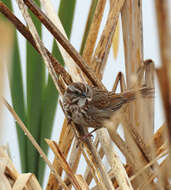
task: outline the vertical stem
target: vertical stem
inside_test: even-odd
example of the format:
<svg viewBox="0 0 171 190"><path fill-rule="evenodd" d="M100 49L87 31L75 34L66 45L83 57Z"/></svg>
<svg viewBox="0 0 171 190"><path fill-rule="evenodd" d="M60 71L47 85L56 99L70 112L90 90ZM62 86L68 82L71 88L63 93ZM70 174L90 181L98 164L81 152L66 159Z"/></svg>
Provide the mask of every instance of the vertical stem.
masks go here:
<svg viewBox="0 0 171 190"><path fill-rule="evenodd" d="M168 125L169 134L170 138L170 143L171 141L171 52L170 54L171 48L171 37L169 15L169 10L168 0L164 0L162 1L156 0L155 3L156 7L157 21L159 34L160 50L161 59L162 63L162 67L161 69L163 74L164 74L162 78L160 79L164 85L161 86L162 90L163 101L164 103L166 117Z"/></svg>
<svg viewBox="0 0 171 190"><path fill-rule="evenodd" d="M132 87L134 82L133 80L133 76L136 76L138 68L143 65L143 47L142 14L142 0L126 0L122 10L122 16L123 38L124 42L125 60L126 75L127 83L127 87L130 88ZM148 137L147 138L148 129L144 127L147 124L148 120L148 115L146 110L148 110L148 106L146 101L145 101L141 98L137 98L137 101L132 103L129 105L129 109L128 118L131 124L130 126L131 130L136 129L139 133L142 139L147 143L149 139L149 136L152 136L152 134L148 135ZM148 179L148 175L149 174L145 173L141 177L136 179L134 184L135 186L141 182L142 180L146 180ZM132 140L133 139L129 137L129 134L125 133L127 146L131 148ZM135 159L137 156L140 158L136 160L141 160L139 155L137 155L137 154L136 150L132 149ZM137 167L141 167L142 163L139 162L137 166ZM153 125L149 127L153 129Z"/></svg>

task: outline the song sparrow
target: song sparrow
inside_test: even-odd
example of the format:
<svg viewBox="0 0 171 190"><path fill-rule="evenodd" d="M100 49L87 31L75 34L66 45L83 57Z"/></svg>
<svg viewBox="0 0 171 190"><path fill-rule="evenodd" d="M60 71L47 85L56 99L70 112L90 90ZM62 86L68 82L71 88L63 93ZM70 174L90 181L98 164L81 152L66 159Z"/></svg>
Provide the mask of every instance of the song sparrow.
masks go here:
<svg viewBox="0 0 171 190"><path fill-rule="evenodd" d="M153 95L153 89L145 87L138 90L137 91L133 90L128 91L123 93L119 93L117 94L113 92L108 92L98 88L92 87L89 86L89 85L77 82L78 83L73 83L67 87L67 88L64 94L63 103L63 107L67 117L69 121L73 120L72 121L77 124L86 127L99 128L103 127L103 122L111 117L114 112L118 110L125 104L132 101L136 98L136 94L139 93L143 96L146 97L150 96L149 97Z"/></svg>

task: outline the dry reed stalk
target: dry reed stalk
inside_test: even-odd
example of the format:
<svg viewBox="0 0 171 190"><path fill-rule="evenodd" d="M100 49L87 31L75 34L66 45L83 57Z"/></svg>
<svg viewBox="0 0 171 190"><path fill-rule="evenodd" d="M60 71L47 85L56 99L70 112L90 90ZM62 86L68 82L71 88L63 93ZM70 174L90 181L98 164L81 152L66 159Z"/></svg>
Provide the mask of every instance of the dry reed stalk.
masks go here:
<svg viewBox="0 0 171 190"><path fill-rule="evenodd" d="M144 182L146 183L142 182L140 183L138 188L136 189L140 190L147 189L147 185L149 185L157 176L158 178L158 174L153 174L155 175L152 175L149 179ZM161 187L158 186L158 183L152 183L151 185L151 189L155 189L153 190L158 189L163 189L161 188L166 187L166 185L164 185ZM159 166L160 171L164 169L163 168L167 167L165 166L168 165L167 162L169 160L166 159L163 161L162 162ZM169 185L168 182L167 180L167 185ZM163 178L162 181L164 181Z"/></svg>
<svg viewBox="0 0 171 190"><path fill-rule="evenodd" d="M143 65L143 47L142 28L141 1L127 1L124 6L122 13L123 36L124 41L125 53L125 59L126 73L128 89L132 87L132 79L133 75L135 75L139 66ZM132 125L133 125L137 126L143 139L147 142L151 139L153 132L153 130L154 126L149 126L148 124L148 129L145 128L146 125L148 120L148 115L144 116L143 115L147 112L148 114L147 107L148 104L153 107L150 102L152 100L150 100L144 104L144 100L143 103L139 99L135 104L134 106L130 104L130 113L133 115L130 115L131 121L133 121ZM147 133L146 131L148 131L148 135Z"/></svg>
<svg viewBox="0 0 171 190"><path fill-rule="evenodd" d="M19 174L16 170L11 160L3 147L0 147L0 185L0 189L9 190L19 190L23 189L30 190L42 190L42 189L35 176L33 176L35 175L30 173L24 174Z"/></svg>
<svg viewBox="0 0 171 190"><path fill-rule="evenodd" d="M99 29L101 23L104 10L106 2L106 0L99 0L97 4L95 13L90 27L90 31L89 31L88 35L83 52L83 57L87 63L91 65L91 60L93 53L95 45L96 42Z"/></svg>
<svg viewBox="0 0 171 190"><path fill-rule="evenodd" d="M89 190L89 188L86 182L82 176L81 175L77 175L74 177L76 177L79 183L83 190Z"/></svg>
<svg viewBox="0 0 171 190"><path fill-rule="evenodd" d="M129 176L132 176L129 178L131 182L133 180L142 173L148 168L152 166L156 161L157 163L157 160L166 155L167 153L168 155L168 151L166 151L168 150L164 151L154 159L147 164L147 165L142 168L136 173L133 175L131 174L132 172L131 168L127 165L125 166L125 170L126 170ZM114 178L114 184L117 184L114 186L118 187L118 185L115 178L114 177L114 173L111 169L110 173L109 171L111 179ZM167 157L160 165L160 169L162 169L162 167L167 163L165 163L167 159ZM97 188L97 186L93 187L93 190L96 190ZM156 175L153 175L152 178L156 177Z"/></svg>
<svg viewBox="0 0 171 190"><path fill-rule="evenodd" d="M135 140L142 149L145 149L144 151L146 152L146 148L144 144L143 140L134 128L133 127L132 131L128 129L131 129L131 126L129 126L130 124L129 125L129 120L124 121L124 119L121 119L121 114L123 114L124 115L127 111L127 106L125 106L124 110L123 108L121 113L114 114L114 116L112 120L112 124L113 123L115 127L113 127L114 131L116 129L118 124L121 122L122 122L124 126L128 126L125 128L127 128L133 137L134 138L138 139L136 140ZM115 91L116 91L119 82L120 80L120 84L121 92L124 92L126 90L126 86L123 74L120 71L117 76L113 87L112 90ZM146 70L144 68L140 68L138 73L136 74L138 74L137 79L138 79L133 86L136 86L138 83L140 79L141 81L143 74L144 76L144 71L147 76L147 71L146 73L147 67ZM112 135L112 132L111 133Z"/></svg>
<svg viewBox="0 0 171 190"><path fill-rule="evenodd" d="M165 122L156 132L153 136L153 140L156 148L157 150L163 143L164 145L165 140L167 143L167 138L166 131L167 133L166 128L167 126Z"/></svg>
<svg viewBox="0 0 171 190"><path fill-rule="evenodd" d="M15 182L15 181L19 175L19 174L15 168L12 162L7 153L7 149L6 148L1 146L0 149L0 180L1 178L0 182L0 186L1 190L3 188L9 190L7 189L11 189L11 187Z"/></svg>
<svg viewBox="0 0 171 190"><path fill-rule="evenodd" d="M59 49L69 73L72 77L73 81L81 81L86 82L83 76L83 73L79 70L77 65L75 63L71 57L63 47L59 44L57 40L56 39L57 46L58 44ZM67 40L68 39L64 29L61 22L54 9L53 6L50 1L42 0L41 1L41 3L43 7L45 10L47 16L59 30L64 36Z"/></svg>
<svg viewBox="0 0 171 190"><path fill-rule="evenodd" d="M78 167L81 156L82 151L81 150L79 146L78 148L78 141L75 137L73 144L73 147L72 147L70 156L68 162L74 174L75 172L76 174L76 171ZM68 176L65 176L65 180L64 180L65 182L69 181L69 180ZM71 190L71 187L70 188Z"/></svg>
<svg viewBox="0 0 171 190"><path fill-rule="evenodd" d="M120 86L121 92L125 91L123 90L126 89L126 85L123 73L121 72L119 72L116 77L114 84L112 88L112 91L116 92L116 90L118 86L118 85L120 81Z"/></svg>
<svg viewBox="0 0 171 190"><path fill-rule="evenodd" d="M40 52L40 53L43 58L44 62L46 65L56 87L59 92L60 92L60 90L58 86L58 79L53 66L51 61L47 53L42 41L41 41L37 31L28 12L26 7L23 1L24 0L17 0L18 5L25 20L31 33L33 37L37 47Z"/></svg>
<svg viewBox="0 0 171 190"><path fill-rule="evenodd" d="M93 177L91 172L91 168L90 170L91 166L89 163L86 168L86 170L84 174L84 177L88 185L90 184ZM101 160L103 158L104 154L104 152L100 146L100 150L98 152L99 156L100 154ZM95 141L94 142L95 147L98 148L99 142L98 138L96 137Z"/></svg>
<svg viewBox="0 0 171 190"><path fill-rule="evenodd" d="M135 149L136 151L144 161L142 162L145 164L146 164L146 160L143 159L144 155L140 152L142 151L142 152L147 154L147 158L148 158L149 152L149 148L146 147L141 137L137 132L136 130L131 129L130 131L131 127L129 124L129 119L126 119L127 118L126 113L127 115L127 105L124 109L122 108L123 111L119 113L114 114L112 121L113 129L111 126L109 130L110 131L111 137L123 153L125 156L128 162L129 163L130 163L133 168L138 171L138 169L137 165L141 166L142 168L142 163L141 165L139 161L134 161L134 154L132 153L132 149ZM127 135L129 134L130 141L132 141L132 145L130 147L132 148L128 148L127 144L125 147L125 142L117 135L115 131L117 127L120 122L122 123L126 131ZM122 78L122 81L120 81L122 85L121 84L121 88L124 92L125 89L124 78ZM118 81L119 79L116 78L116 82L114 85L114 89L118 88L117 87ZM143 74L144 73L139 72L139 77L140 79ZM123 75L118 75L118 77L121 77ZM121 117L125 118L125 119L121 119ZM131 140L136 139L133 141ZM141 148L141 150L138 149ZM139 144L134 144L137 143ZM150 173L152 174L151 171ZM123 122L124 120L124 124Z"/></svg>
<svg viewBox="0 0 171 190"><path fill-rule="evenodd" d="M161 157L168 148L167 146L167 142L164 141L165 137L166 134L164 134L165 132L166 125L164 125L166 124L162 125L154 135L153 138L153 142L155 145L156 150L155 152L155 156L158 156L156 157L147 164L144 168L148 166L148 168L151 164L149 163L151 163L155 162L153 161L160 158L158 157ZM124 145L124 140L123 142L121 138L121 143L118 145L117 143L120 142L118 139L119 138L120 140L120 136L116 134L115 136L115 140L118 147L119 147L121 151L126 149L121 147L123 143ZM127 155L126 151L123 151L123 154L126 155ZM129 157L131 154L131 152L129 152ZM127 159L130 158L126 156ZM127 174L130 176L130 173ZM139 174L140 171L142 170L138 171Z"/></svg>
<svg viewBox="0 0 171 190"><path fill-rule="evenodd" d="M103 135L101 132L99 136L99 140L102 146L103 150L104 151L112 170L113 170L114 174L120 188L120 189L125 190L133 190L132 186L130 182L126 172L119 158L114 150L113 148L112 150L111 144L109 138L110 140L109 134L108 136L104 133ZM101 131L98 131L97 134L98 135L98 133Z"/></svg>
<svg viewBox="0 0 171 190"><path fill-rule="evenodd" d="M79 190L81 190L81 188L72 170L66 160L62 152L61 152L59 147L55 141L53 141L46 139L46 143L47 143L54 153L56 157L55 159L58 159L59 162L57 163L60 163L62 168L63 168L72 182L75 188Z"/></svg>
<svg viewBox="0 0 171 190"><path fill-rule="evenodd" d="M87 153L90 149L89 156L89 157L92 161L92 162L94 165L96 173L100 181L100 184L104 185L103 186L102 190L103 189L112 189L114 190L114 188L111 181L109 176L108 175L106 170L105 169L101 159L99 155L95 153L96 151L95 147L93 146L92 146L89 142L85 144L89 147L88 148ZM91 152L93 152L93 154L92 154L93 156L91 156Z"/></svg>
<svg viewBox="0 0 171 190"><path fill-rule="evenodd" d="M165 0L161 2L157 0L155 2L156 7L156 11L158 28L159 39L160 49L160 53L162 65L158 70L157 68L157 73L159 81L162 96L164 107L165 114L168 128L169 144L169 148L171 151L171 111L170 107L171 103L171 68L170 64L171 60L170 52L171 48L171 34L170 30L171 24L170 26L169 7L169 1ZM171 175L170 169L169 171L167 168L171 167L169 161L166 168L165 166L165 170L162 171L162 175L164 176L164 180L166 187L168 183L169 182L167 182ZM168 158L171 159L171 156Z"/></svg>
<svg viewBox="0 0 171 190"><path fill-rule="evenodd" d="M51 163L48 159L44 152L43 151L35 140L31 134L27 129L27 128L16 113L13 109L8 103L5 99L3 99L4 103L9 111L12 115L20 127L27 136L33 145L39 153L42 158L46 163L47 164L51 171L58 181L62 186L64 189L68 190L67 186L65 184L62 180L61 178L56 171Z"/></svg>
<svg viewBox="0 0 171 190"><path fill-rule="evenodd" d="M55 26L46 16L34 3L32 0L24 0L25 3L28 7L37 17L46 27L52 34L55 38L60 44L67 52L72 58L81 70L85 75L89 81L91 81L94 86L98 86L104 89L105 89L104 85L96 78L94 73L90 67L86 64L84 60L80 55L60 31L59 29L55 27Z"/></svg>
<svg viewBox="0 0 171 190"><path fill-rule="evenodd" d="M20 174L17 179L17 180L13 186L12 190L18 190L22 189L33 190L31 189L36 190L42 190L42 189L36 178L34 174L28 173L26 174Z"/></svg>
<svg viewBox="0 0 171 190"><path fill-rule="evenodd" d="M169 1L166 0L162 1L162 2L158 0L155 1L156 9L157 21L159 34L160 50L161 59L162 63L162 67L158 70L158 76L160 84L163 100L165 111L168 127L169 133L169 137L171 143L171 111L170 107L171 103L171 64L170 66L171 58L170 52L171 48L171 37L170 26L169 7Z"/></svg>
<svg viewBox="0 0 171 190"><path fill-rule="evenodd" d="M2 146L0 148L0 158L3 163L4 161L4 164L8 166L8 167L12 172L12 176L11 174L12 177L10 178L15 180L19 174L15 168L15 165L14 167L13 163L9 157L7 152L7 148Z"/></svg>
<svg viewBox="0 0 171 190"><path fill-rule="evenodd" d="M116 60L118 56L119 48L120 43L119 45L120 39L120 20L118 20L118 21L115 32L112 42L112 47L114 60Z"/></svg>
<svg viewBox="0 0 171 190"><path fill-rule="evenodd" d="M129 0L131 1L126 1L122 10L122 17L123 37L124 41L125 57L126 75L128 88L132 87L132 76L135 75L137 70L139 66L143 65L143 49L142 26L142 1L135 1ZM134 127L135 130L138 130L141 137L145 143L148 143L152 137L153 133L154 126L152 125L148 126L146 129L149 119L153 119L154 118L149 118L148 111L147 112L148 107L148 103L151 107L151 111L153 108L153 104L150 103L151 100L147 100L146 102L142 101L142 99L138 98L138 100L134 103L129 106L129 113L128 111L129 116L128 120L132 123L130 127ZM143 163L139 160L141 160L143 155L137 155L137 150L134 145L133 147L134 142L132 141L132 137L127 137L127 135L125 132L127 144L131 148L134 155L134 157L141 156L137 159L139 163L136 168L142 167L144 163ZM142 175L140 179L139 176L136 180L135 187L142 181L142 177ZM144 178L143 180L148 180L148 174L143 173ZM144 162L147 158L143 158ZM138 139L140 138L134 138L136 139L134 140Z"/></svg>
<svg viewBox="0 0 171 190"><path fill-rule="evenodd" d="M31 33L30 32L26 26L22 24L18 18L10 11L6 5L1 2L0 3L0 9L1 13L5 15L10 21L24 37L28 40L38 53L40 53L36 45ZM58 76L61 75L66 84L70 84L72 81L70 76L59 62L54 58L50 52L46 49L46 51L50 59L51 60L56 73Z"/></svg>
<svg viewBox="0 0 171 190"><path fill-rule="evenodd" d="M101 182L102 181L99 181L96 175L95 169L94 166L88 158L86 154L82 148L82 153L87 163L87 167L85 172L84 174L84 178L87 184L88 185L89 185L93 177L94 179L95 180L97 185L99 189L102 189L103 185Z"/></svg>
<svg viewBox="0 0 171 190"><path fill-rule="evenodd" d="M101 79L102 78L102 74L104 70L108 56L112 42L113 37L115 32L119 17L120 12L125 1L126 0L121 0L117 1L113 0L111 2L109 13L108 16L107 21L100 39L96 48L94 56L93 56L91 65L94 70L95 71L97 76Z"/></svg>
<svg viewBox="0 0 171 190"><path fill-rule="evenodd" d="M59 147L63 154L64 154L65 158L67 157L72 141L74 136L73 131L67 124L67 120L65 119L63 124L61 134L60 132L59 143ZM49 190L47 189L52 189L52 187L56 189L59 185L55 177L52 173L50 173L46 189ZM62 170L62 168L59 163L58 163L56 159L54 159L53 164L53 166L58 174L61 176L63 168Z"/></svg>

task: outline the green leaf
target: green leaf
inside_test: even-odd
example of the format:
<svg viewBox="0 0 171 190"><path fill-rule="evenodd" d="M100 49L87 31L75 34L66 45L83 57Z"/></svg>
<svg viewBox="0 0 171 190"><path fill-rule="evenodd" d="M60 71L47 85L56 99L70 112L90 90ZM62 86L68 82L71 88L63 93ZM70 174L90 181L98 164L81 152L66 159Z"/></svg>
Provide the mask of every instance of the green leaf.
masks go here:
<svg viewBox="0 0 171 190"><path fill-rule="evenodd" d="M41 127L40 141L40 145L46 154L47 154L48 148L48 146L44 139L46 138L50 138L52 130L54 118L56 110L57 103L58 97L58 92L50 75L48 77L48 83L44 93L43 106L42 112ZM38 176L39 182L42 183L44 174L45 164L43 160L39 157ZM60 54L56 44L55 45L53 49L53 52L54 50L55 54L59 54L58 57L60 57L61 57L59 60L59 58L57 59L61 62L63 62L62 57L60 55Z"/></svg>
<svg viewBox="0 0 171 190"><path fill-rule="evenodd" d="M17 34L15 31L15 38L13 48L11 63L9 70L10 88L11 93L12 101L13 106L16 112L25 124L26 124L25 106L24 102L23 83L21 67L21 63L20 59L18 42L17 38ZM20 156L22 172L27 172L27 152L26 141L27 137L26 137L21 129L17 126L18 124L16 123L17 128L18 144L19 144ZM12 10L12 2L10 1L2 0L3 3L7 5L10 10Z"/></svg>
<svg viewBox="0 0 171 190"><path fill-rule="evenodd" d="M28 128L31 133L38 143L39 143L40 139L39 139L41 127L41 110L43 105L42 104L42 95L44 90L45 84L45 69L44 64L41 57L27 41L27 50L26 54L27 58L27 88L27 119L28 117L27 124ZM30 142L28 139L27 143L27 147L28 165L28 171L34 173L37 177L38 171L38 164L39 154ZM41 37L41 24L35 16L31 13L31 16L36 27L40 37Z"/></svg>
<svg viewBox="0 0 171 190"><path fill-rule="evenodd" d="M59 17L62 23L64 29L66 33L68 38L70 39L71 30L73 21L74 14L76 2L76 0L69 0L71 1L65 0L61 0L59 10Z"/></svg>

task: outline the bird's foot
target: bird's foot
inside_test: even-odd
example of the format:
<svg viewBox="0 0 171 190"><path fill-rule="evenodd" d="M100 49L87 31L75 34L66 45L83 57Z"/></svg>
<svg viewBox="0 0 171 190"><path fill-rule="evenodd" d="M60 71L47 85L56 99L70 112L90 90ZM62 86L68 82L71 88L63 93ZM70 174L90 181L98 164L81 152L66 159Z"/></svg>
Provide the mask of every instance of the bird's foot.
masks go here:
<svg viewBox="0 0 171 190"><path fill-rule="evenodd" d="M95 129L89 133L83 136L79 137L78 136L78 141L77 148L80 144L81 143L82 143L86 141L89 137L91 138L95 137L91 134L97 130L97 128Z"/></svg>

